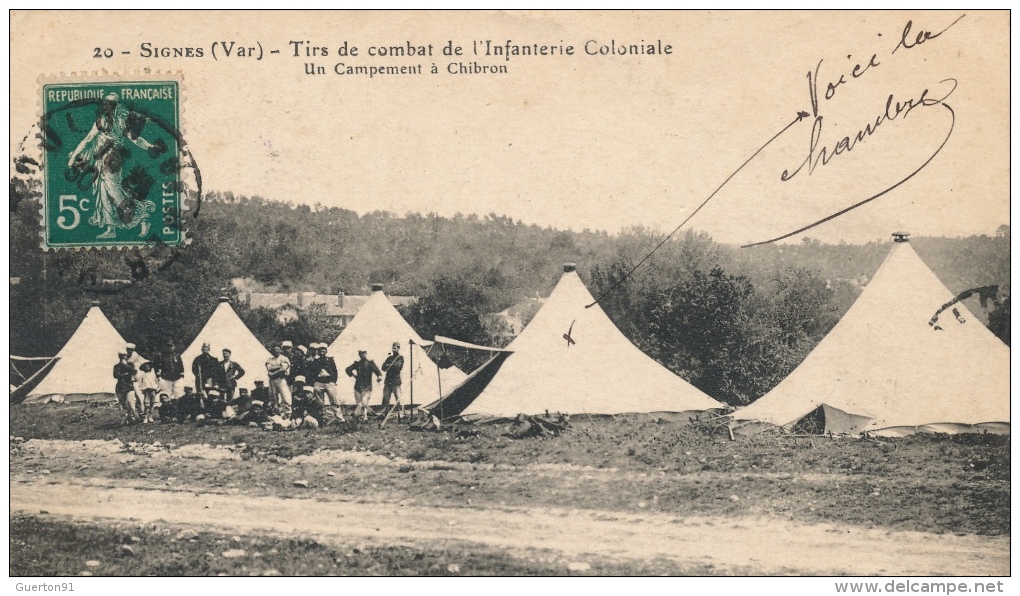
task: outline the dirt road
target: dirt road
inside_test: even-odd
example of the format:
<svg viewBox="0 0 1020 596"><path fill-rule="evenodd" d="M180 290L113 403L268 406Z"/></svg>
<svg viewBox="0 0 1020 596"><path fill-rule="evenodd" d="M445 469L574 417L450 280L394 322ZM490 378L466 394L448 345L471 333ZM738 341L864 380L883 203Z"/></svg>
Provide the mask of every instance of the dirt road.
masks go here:
<svg viewBox="0 0 1020 596"><path fill-rule="evenodd" d="M679 517L663 514L636 514L569 509L489 508L434 508L384 503L323 502L310 498L286 499L178 490L152 490L139 488L126 481L103 479L89 481L21 474L10 476L10 513L37 514L41 511L79 519L156 521L244 532L249 531L311 535L324 542L362 540L381 543L435 545L445 540L469 541L514 551L529 548L549 548L577 558L592 553L607 557L642 560L659 556L681 562L710 563L721 569L752 569L762 573L884 575L1010 575L1009 537L960 536L835 526L823 524L801 525L774 519L746 518Z"/></svg>

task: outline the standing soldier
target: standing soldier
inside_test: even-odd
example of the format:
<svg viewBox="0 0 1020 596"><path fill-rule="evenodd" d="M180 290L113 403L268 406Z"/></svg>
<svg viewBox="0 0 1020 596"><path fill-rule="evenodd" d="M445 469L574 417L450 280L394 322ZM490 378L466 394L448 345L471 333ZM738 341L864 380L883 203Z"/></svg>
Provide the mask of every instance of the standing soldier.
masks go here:
<svg viewBox="0 0 1020 596"><path fill-rule="evenodd" d="M130 396L134 389L134 384L135 368L127 359L127 352L119 352L119 362L113 366L113 375L116 380L115 394L125 416L125 424L131 424L134 422L136 417L134 401Z"/></svg>
<svg viewBox="0 0 1020 596"><path fill-rule="evenodd" d="M282 355L288 359L290 366L287 376L288 386L293 390L296 376L301 374L302 363L300 360L300 353L295 351L291 341L284 341L281 345L281 349Z"/></svg>
<svg viewBox="0 0 1020 596"><path fill-rule="evenodd" d="M220 373L219 386L223 394L224 399L228 402L232 400L237 386L237 381L245 375L245 370L237 363L231 360L231 349L223 348L223 360L217 365Z"/></svg>
<svg viewBox="0 0 1020 596"><path fill-rule="evenodd" d="M151 362L143 362L135 373L136 404L141 415L143 424L153 423L153 414L159 383L158 379Z"/></svg>
<svg viewBox="0 0 1020 596"><path fill-rule="evenodd" d="M359 359L345 369L347 375L355 379L354 391L356 404L354 415L358 416L360 410L362 420L367 420L369 410L368 403L371 397L372 387L372 374L376 376L377 382L381 381L382 375L377 365L367 358L367 352L359 349Z"/></svg>
<svg viewBox="0 0 1020 596"><path fill-rule="evenodd" d="M325 406L333 408L337 420L343 422L344 418L337 390L338 370L334 358L327 355L327 348L325 344L320 343L311 345L315 357L307 361L308 370L316 395Z"/></svg>
<svg viewBox="0 0 1020 596"><path fill-rule="evenodd" d="M141 356L136 350L136 345L133 343L127 343L125 347L125 351L128 363L132 365L136 374L146 359ZM143 403L144 399L142 390L137 381L133 385L132 394L129 398L134 400L138 403ZM141 415L141 410L138 414Z"/></svg>
<svg viewBox="0 0 1020 596"><path fill-rule="evenodd" d="M168 339L163 353L157 363L157 372L160 379L160 394L164 393L172 400L180 399L184 392L184 366L181 357L177 352L174 340Z"/></svg>
<svg viewBox="0 0 1020 596"><path fill-rule="evenodd" d="M200 396L215 386L219 378L219 362L215 357L210 354L211 347L209 343L203 343L201 350L201 354L194 359L191 366L191 371L195 377L196 391Z"/></svg>
<svg viewBox="0 0 1020 596"><path fill-rule="evenodd" d="M383 386L383 393L382 404L384 413L388 411L390 397L392 394L394 401L394 406L398 408L398 421L401 417L402 411L402 405L400 401L401 395L401 387L402 383L401 376L402 369L404 365L404 357L399 353L400 347L400 342L393 342L391 354L387 358L382 365L382 369L385 373L385 380Z"/></svg>
<svg viewBox="0 0 1020 596"><path fill-rule="evenodd" d="M266 362L266 366L270 382L270 387L274 400L281 405L281 415L288 420L291 414L292 399L288 379L291 367L290 360L282 354L280 345L272 344L271 351L273 357Z"/></svg>

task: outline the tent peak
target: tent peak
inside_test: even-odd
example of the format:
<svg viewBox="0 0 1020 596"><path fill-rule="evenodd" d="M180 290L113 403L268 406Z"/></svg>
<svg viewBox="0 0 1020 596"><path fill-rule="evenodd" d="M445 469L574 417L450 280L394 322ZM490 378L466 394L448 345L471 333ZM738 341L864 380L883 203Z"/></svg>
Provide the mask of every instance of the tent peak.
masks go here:
<svg viewBox="0 0 1020 596"><path fill-rule="evenodd" d="M221 296L217 299L219 303L229 303L230 301L229 297L225 296Z"/></svg>
<svg viewBox="0 0 1020 596"><path fill-rule="evenodd" d="M909 238L910 234L909 232L901 231L891 233L895 242L900 243L904 243L909 242Z"/></svg>
<svg viewBox="0 0 1020 596"><path fill-rule="evenodd" d="M563 264L563 272L566 273L572 272L576 271L576 263L572 262L568 262Z"/></svg>
<svg viewBox="0 0 1020 596"><path fill-rule="evenodd" d="M379 292L383 291L384 284L380 283L371 283L370 285L372 293L373 292Z"/></svg>
<svg viewBox="0 0 1020 596"><path fill-rule="evenodd" d="M98 300L93 300L91 301L90 302L90 306L95 307L100 307L100 301Z"/></svg>

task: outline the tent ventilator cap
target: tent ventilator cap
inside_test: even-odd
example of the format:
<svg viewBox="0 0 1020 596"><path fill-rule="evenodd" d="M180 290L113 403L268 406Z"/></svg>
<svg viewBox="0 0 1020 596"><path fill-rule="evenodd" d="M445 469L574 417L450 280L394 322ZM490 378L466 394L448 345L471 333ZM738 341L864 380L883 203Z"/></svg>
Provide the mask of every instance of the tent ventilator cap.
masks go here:
<svg viewBox="0 0 1020 596"><path fill-rule="evenodd" d="M576 270L576 263L570 262L563 264L563 272L566 273L572 272Z"/></svg>
<svg viewBox="0 0 1020 596"><path fill-rule="evenodd" d="M894 242L901 243L909 242L909 236L910 236L909 232L902 231L892 232Z"/></svg>
<svg viewBox="0 0 1020 596"><path fill-rule="evenodd" d="M372 291L375 292L382 291L383 289L383 284L381 283L371 283L370 286Z"/></svg>

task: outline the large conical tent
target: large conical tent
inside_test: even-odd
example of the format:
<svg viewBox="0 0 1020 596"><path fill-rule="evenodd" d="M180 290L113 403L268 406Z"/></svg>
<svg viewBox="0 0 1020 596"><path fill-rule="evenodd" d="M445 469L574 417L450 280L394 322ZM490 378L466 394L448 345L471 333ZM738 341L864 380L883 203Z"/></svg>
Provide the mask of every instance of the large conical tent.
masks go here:
<svg viewBox="0 0 1020 596"><path fill-rule="evenodd" d="M268 387L268 375L265 365L266 361L271 358L271 354L252 333L234 311L226 297L220 297L219 303L207 322L195 339L182 355L186 381L190 386L195 387L195 379L191 371L193 361L200 355L203 343L210 343L210 354L218 359L222 359L222 349L231 349L231 359L242 367L246 373L238 382L238 388L253 389L255 380L262 380Z"/></svg>
<svg viewBox="0 0 1020 596"><path fill-rule="evenodd" d="M905 234L900 233L888 257L845 316L797 368L769 393L734 414L735 420L754 420L792 428L806 418L819 430L836 433L854 433L866 431L893 436L921 432L1007 431L1010 418L1009 374L1009 349L960 303L956 304L961 321L948 310L939 317L939 330L929 323L935 313L954 297L907 244Z"/></svg>
<svg viewBox="0 0 1020 596"><path fill-rule="evenodd" d="M369 359L373 360L381 368L394 342L399 342L405 362L401 375L402 381L402 402L406 405L410 403L412 360L414 376L413 380L414 404L428 403L439 398L441 386L444 391L462 382L467 375L454 366L440 370L422 348L432 343L423 340L403 318L386 296L380 284L372 284L373 293L343 331L329 347L327 353L336 360L340 376L339 385L343 386L346 380L352 391L340 391L340 396L346 403L353 403L353 381L345 376L344 369L359 358L358 351L365 350ZM382 385L376 385L370 404L379 404L382 400Z"/></svg>
<svg viewBox="0 0 1020 596"><path fill-rule="evenodd" d="M55 357L55 362L47 375L26 397L23 403L66 402L92 400L115 400L113 368L118 361L118 354L125 350L126 342L106 317L97 303L93 302L84 319L71 337Z"/></svg>
<svg viewBox="0 0 1020 596"><path fill-rule="evenodd" d="M464 416L512 417L522 413L532 415L546 412L603 414L696 411L724 407L643 353L622 334L598 305L586 308L594 299L570 264L542 307L523 331L506 349L513 354L495 359L500 368L463 411Z"/></svg>

